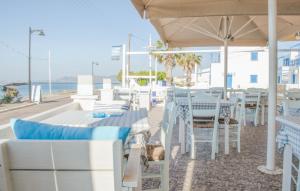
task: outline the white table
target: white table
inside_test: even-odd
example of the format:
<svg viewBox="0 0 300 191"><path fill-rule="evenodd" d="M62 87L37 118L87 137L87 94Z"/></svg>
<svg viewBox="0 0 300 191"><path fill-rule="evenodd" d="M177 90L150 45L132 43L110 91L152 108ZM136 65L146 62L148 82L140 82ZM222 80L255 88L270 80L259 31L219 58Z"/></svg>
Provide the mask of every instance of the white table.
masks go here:
<svg viewBox="0 0 300 191"><path fill-rule="evenodd" d="M186 146L185 135L187 120L187 115L189 112L188 106L188 102L186 97L181 98L177 99L176 98L177 110L177 115L179 118L179 141L181 144L181 154L187 153L186 152ZM225 124L224 129L224 141L225 153L226 155L229 154L229 126L226 122ZM220 109L224 112L219 112L222 114L230 112L230 107L234 105L235 104L229 101L221 100L220 103ZM226 117L230 117L230 113L226 116ZM225 122L227 121L226 119Z"/></svg>
<svg viewBox="0 0 300 191"><path fill-rule="evenodd" d="M64 112L52 117L51 117L41 122L59 125L71 126L78 127L85 127L108 126L121 126L128 127L132 128L130 132L137 132L145 130L149 130L150 128L148 120L148 113L146 109L142 109L134 111L125 111L122 116L111 117L105 118L93 118L93 112L89 111L72 110Z"/></svg>
<svg viewBox="0 0 300 191"><path fill-rule="evenodd" d="M300 159L300 116L281 116L276 118L277 121L281 123L281 128L279 132L278 131L277 140L279 149L285 148L284 149L283 170L282 190L290 190L291 188L292 170L293 168L298 170L298 181L297 179L295 183L296 183L297 191L299 191L300 189L300 178L299 176L300 164L299 167L294 167L292 160L293 155Z"/></svg>

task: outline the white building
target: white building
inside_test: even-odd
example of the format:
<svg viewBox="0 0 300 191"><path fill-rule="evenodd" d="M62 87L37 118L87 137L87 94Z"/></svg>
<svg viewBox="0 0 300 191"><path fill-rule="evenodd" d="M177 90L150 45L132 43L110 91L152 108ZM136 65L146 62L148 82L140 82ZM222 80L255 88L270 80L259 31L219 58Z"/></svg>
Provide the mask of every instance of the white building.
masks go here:
<svg viewBox="0 0 300 191"><path fill-rule="evenodd" d="M288 87L289 88L299 88L300 86L299 84L300 80L300 52L298 51L291 51L279 58L278 78L278 83L282 84L286 84ZM300 44L297 45L292 47L294 49L300 48Z"/></svg>
<svg viewBox="0 0 300 191"><path fill-rule="evenodd" d="M235 89L244 89L253 87L256 88L268 88L268 74L269 76L268 67L268 53L266 47L229 47L228 66L227 87ZM198 86L203 88L214 87L223 87L224 81L224 57L223 48L221 48L219 52L215 52L209 53L211 63L206 65L200 66L198 70Z"/></svg>

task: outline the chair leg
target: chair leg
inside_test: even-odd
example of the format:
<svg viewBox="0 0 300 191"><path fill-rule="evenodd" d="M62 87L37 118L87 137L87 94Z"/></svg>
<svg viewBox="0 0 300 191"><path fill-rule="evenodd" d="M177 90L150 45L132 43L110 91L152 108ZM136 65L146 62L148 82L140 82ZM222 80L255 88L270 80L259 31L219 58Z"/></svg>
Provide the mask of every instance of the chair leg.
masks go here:
<svg viewBox="0 0 300 191"><path fill-rule="evenodd" d="M219 153L219 129L217 132L216 138L217 136L216 147L216 153Z"/></svg>
<svg viewBox="0 0 300 191"><path fill-rule="evenodd" d="M257 108L255 111L255 115L254 124L256 128L258 125L259 112L259 108ZM258 107L260 106L256 106Z"/></svg>
<svg viewBox="0 0 300 191"><path fill-rule="evenodd" d="M244 127L246 127L246 109L244 109L243 114L243 119Z"/></svg>
<svg viewBox="0 0 300 191"><path fill-rule="evenodd" d="M191 137L191 142L190 157L191 159L195 159L195 154L196 150L194 136Z"/></svg>
<svg viewBox="0 0 300 191"><path fill-rule="evenodd" d="M238 124L238 128L237 139L237 148L239 154L240 152L240 136L241 126L242 125Z"/></svg>
<svg viewBox="0 0 300 191"><path fill-rule="evenodd" d="M217 134L215 128L213 131L212 143L212 147L211 158L213 160L215 160L216 150L216 144L218 141L216 135Z"/></svg>
<svg viewBox="0 0 300 191"><path fill-rule="evenodd" d="M166 191L164 190L168 191L169 189L169 165L167 162L162 165L162 169L161 174L162 172L161 186L163 191Z"/></svg>

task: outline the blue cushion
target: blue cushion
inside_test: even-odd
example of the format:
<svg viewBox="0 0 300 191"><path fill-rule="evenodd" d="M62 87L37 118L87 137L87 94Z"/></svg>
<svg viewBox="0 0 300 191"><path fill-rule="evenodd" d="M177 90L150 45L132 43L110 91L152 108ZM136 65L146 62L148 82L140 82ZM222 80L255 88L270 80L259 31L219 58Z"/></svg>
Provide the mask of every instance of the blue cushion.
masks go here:
<svg viewBox="0 0 300 191"><path fill-rule="evenodd" d="M115 113L109 114L102 112L93 112L93 118L101 118L116 117L120 117L124 114L122 113Z"/></svg>
<svg viewBox="0 0 300 191"><path fill-rule="evenodd" d="M87 128L73 127L64 126L58 125L54 125L18 119L11 119L11 127L17 139L26 139L49 140L116 140L120 139L124 143L131 129L127 127L111 126L103 126Z"/></svg>
<svg viewBox="0 0 300 191"><path fill-rule="evenodd" d="M103 112L93 112L93 118L104 118L109 117L108 114L107 114Z"/></svg>

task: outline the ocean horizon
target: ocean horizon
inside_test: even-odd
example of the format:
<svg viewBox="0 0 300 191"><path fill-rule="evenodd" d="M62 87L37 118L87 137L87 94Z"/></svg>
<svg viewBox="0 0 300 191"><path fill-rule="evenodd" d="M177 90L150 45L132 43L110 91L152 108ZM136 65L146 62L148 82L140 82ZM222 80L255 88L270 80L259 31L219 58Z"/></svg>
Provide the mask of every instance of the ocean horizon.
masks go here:
<svg viewBox="0 0 300 191"><path fill-rule="evenodd" d="M65 83L55 82L57 83L52 83L52 94L64 92L69 91L76 91L77 87L77 83L75 82L69 82ZM29 85L26 84L17 86L16 87L19 92L19 95L22 97L28 97L28 86ZM42 95L49 95L49 83L43 82L34 82L33 85L41 85ZM95 83L95 87L96 89L100 89L103 87L103 83ZM112 83L113 86L121 84L119 83ZM1 92L0 94L1 96Z"/></svg>

